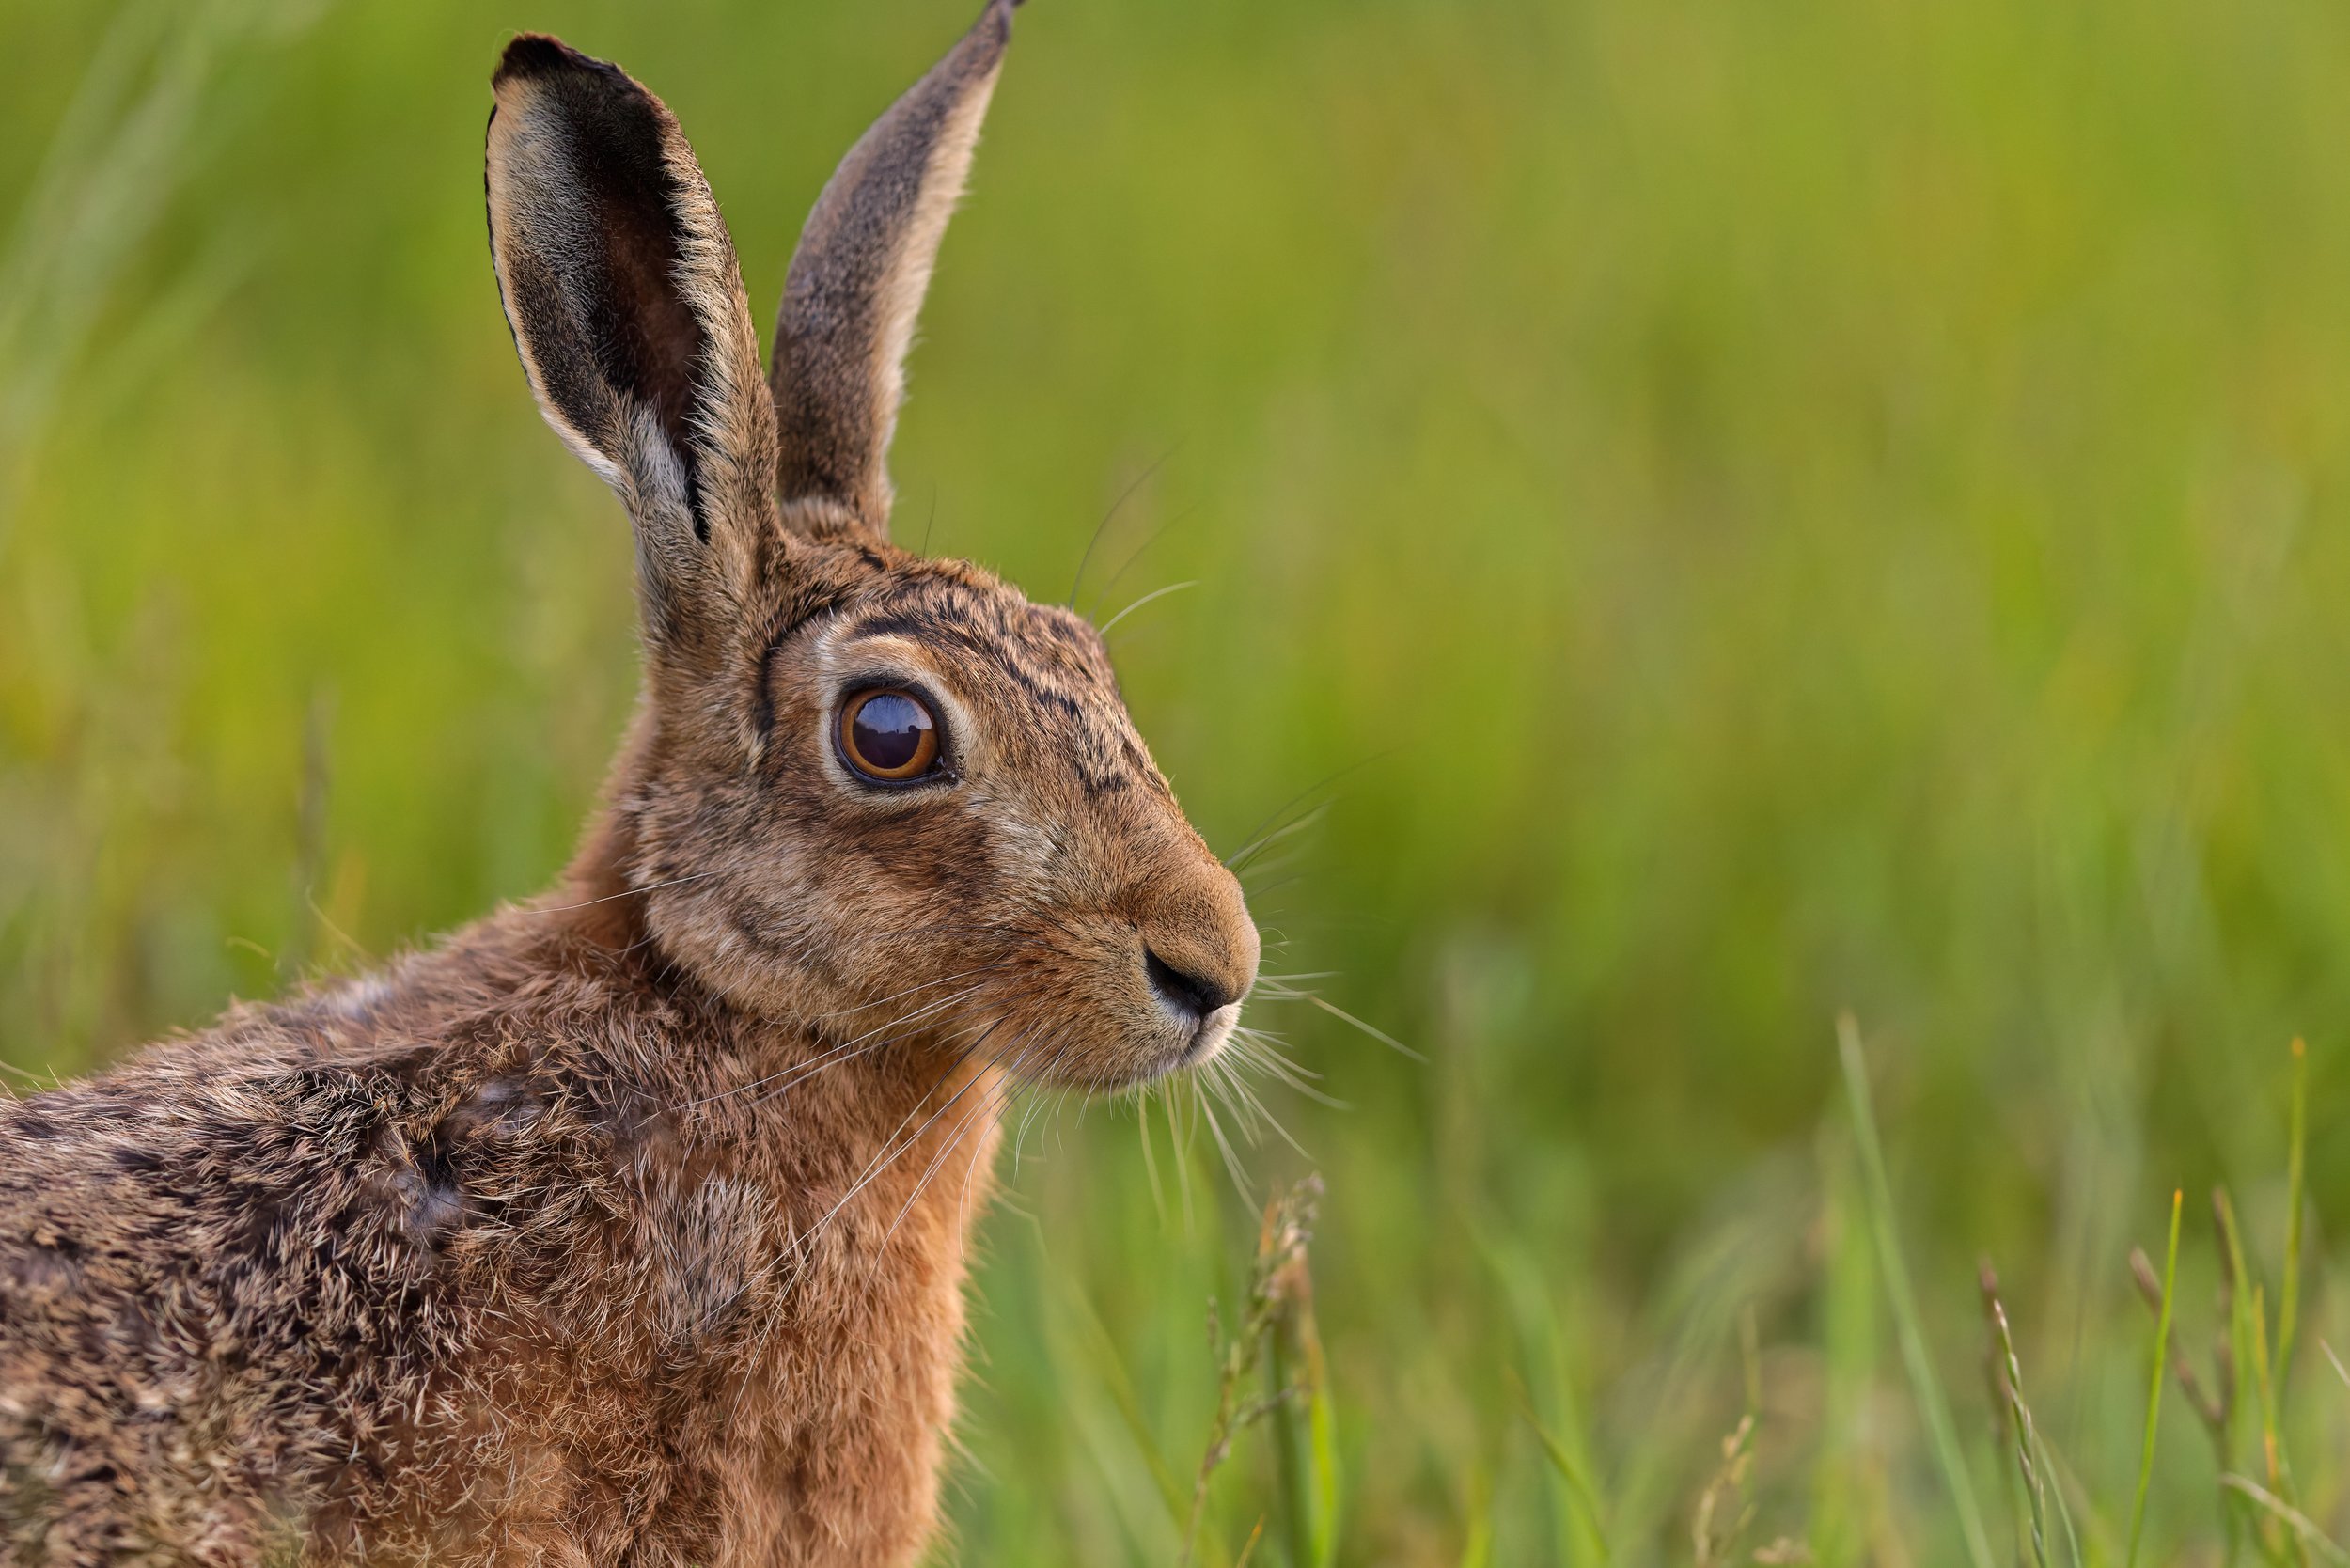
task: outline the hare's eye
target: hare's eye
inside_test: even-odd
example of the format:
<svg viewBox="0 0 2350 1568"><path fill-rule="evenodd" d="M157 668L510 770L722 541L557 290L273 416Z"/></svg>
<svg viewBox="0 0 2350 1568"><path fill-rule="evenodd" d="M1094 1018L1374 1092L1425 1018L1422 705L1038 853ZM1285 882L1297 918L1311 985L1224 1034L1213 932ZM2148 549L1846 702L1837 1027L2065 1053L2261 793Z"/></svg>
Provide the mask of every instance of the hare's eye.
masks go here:
<svg viewBox="0 0 2350 1568"><path fill-rule="evenodd" d="M901 689L883 688L855 693L842 705L838 726L838 744L843 758L856 773L877 782L902 783L921 778L936 769L939 758L937 729L932 714L920 698Z"/></svg>

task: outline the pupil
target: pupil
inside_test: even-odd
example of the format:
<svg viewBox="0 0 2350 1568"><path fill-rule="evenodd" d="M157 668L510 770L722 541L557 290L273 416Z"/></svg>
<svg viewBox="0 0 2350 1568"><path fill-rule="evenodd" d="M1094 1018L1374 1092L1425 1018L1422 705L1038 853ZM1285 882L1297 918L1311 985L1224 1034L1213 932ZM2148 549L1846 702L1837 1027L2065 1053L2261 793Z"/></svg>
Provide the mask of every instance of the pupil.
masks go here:
<svg viewBox="0 0 2350 1568"><path fill-rule="evenodd" d="M870 765L880 772L894 772L909 766L920 753L924 733L932 728L931 715L914 699L897 693L882 693L868 699L858 709L852 724L856 752Z"/></svg>

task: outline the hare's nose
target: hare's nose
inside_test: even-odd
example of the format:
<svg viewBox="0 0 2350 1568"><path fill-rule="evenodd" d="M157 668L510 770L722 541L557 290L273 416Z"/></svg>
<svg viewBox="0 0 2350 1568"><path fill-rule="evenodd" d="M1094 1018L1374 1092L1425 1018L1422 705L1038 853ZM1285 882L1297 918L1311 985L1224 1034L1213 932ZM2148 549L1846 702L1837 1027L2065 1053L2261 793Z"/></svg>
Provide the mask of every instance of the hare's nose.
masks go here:
<svg viewBox="0 0 2350 1568"><path fill-rule="evenodd" d="M1184 874L1156 882L1136 920L1142 967L1152 991L1175 1012L1200 1020L1245 998L1255 982L1261 952L1260 937L1236 881L1219 865L1210 864L1196 874Z"/></svg>
<svg viewBox="0 0 2350 1568"><path fill-rule="evenodd" d="M1179 1011L1201 1019L1240 998L1242 992L1232 989L1230 978L1188 971L1174 966L1146 944L1144 951L1145 969L1152 986L1161 998Z"/></svg>

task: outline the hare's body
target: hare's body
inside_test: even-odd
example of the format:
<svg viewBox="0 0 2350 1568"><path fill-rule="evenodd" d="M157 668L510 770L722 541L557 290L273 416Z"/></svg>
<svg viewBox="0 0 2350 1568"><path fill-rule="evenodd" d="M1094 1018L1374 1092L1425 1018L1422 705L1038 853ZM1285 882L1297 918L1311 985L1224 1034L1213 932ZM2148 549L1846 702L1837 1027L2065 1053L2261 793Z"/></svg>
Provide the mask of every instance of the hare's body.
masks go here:
<svg viewBox="0 0 2350 1568"><path fill-rule="evenodd" d="M817 204L790 274L770 387L717 208L667 109L620 71L542 37L517 38L494 76L487 180L494 263L525 371L549 422L619 493L635 530L646 695L598 823L564 886L372 977L232 1017L90 1081L0 1107L0 1537L17 1560L79 1568L121 1564L904 1565L928 1539L960 1345L964 1262L1005 1097L1021 1081L1117 1086L1204 1060L1230 1035L1260 952L1237 884L1186 823L1127 716L1096 630L968 566L922 560L888 543L885 453L915 312L1009 39L1012 0L991 0L977 27L855 146Z"/></svg>
<svg viewBox="0 0 2350 1568"><path fill-rule="evenodd" d="M917 1046L795 1078L827 1043L727 1007L619 945L606 910L523 909L495 917L384 973L289 1004L241 1011L210 1034L164 1045L106 1075L0 1109L0 1509L10 1562L239 1563L264 1561L606 1564L887 1563L911 1558L930 1527L939 1435L951 1411L965 1226L986 1185L995 1121L976 1113L995 1086Z"/></svg>

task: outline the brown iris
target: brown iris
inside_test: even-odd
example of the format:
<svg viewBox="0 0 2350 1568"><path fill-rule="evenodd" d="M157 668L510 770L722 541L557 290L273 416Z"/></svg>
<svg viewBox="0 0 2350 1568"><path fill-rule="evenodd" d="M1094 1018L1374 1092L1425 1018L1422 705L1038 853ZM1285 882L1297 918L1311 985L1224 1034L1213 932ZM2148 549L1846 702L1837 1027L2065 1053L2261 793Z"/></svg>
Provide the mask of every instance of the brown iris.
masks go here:
<svg viewBox="0 0 2350 1568"><path fill-rule="evenodd" d="M876 782L900 783L916 780L936 770L939 749L936 724L929 708L919 698L902 689L880 688L854 694L842 706L838 726L838 743L843 759L859 774Z"/></svg>

